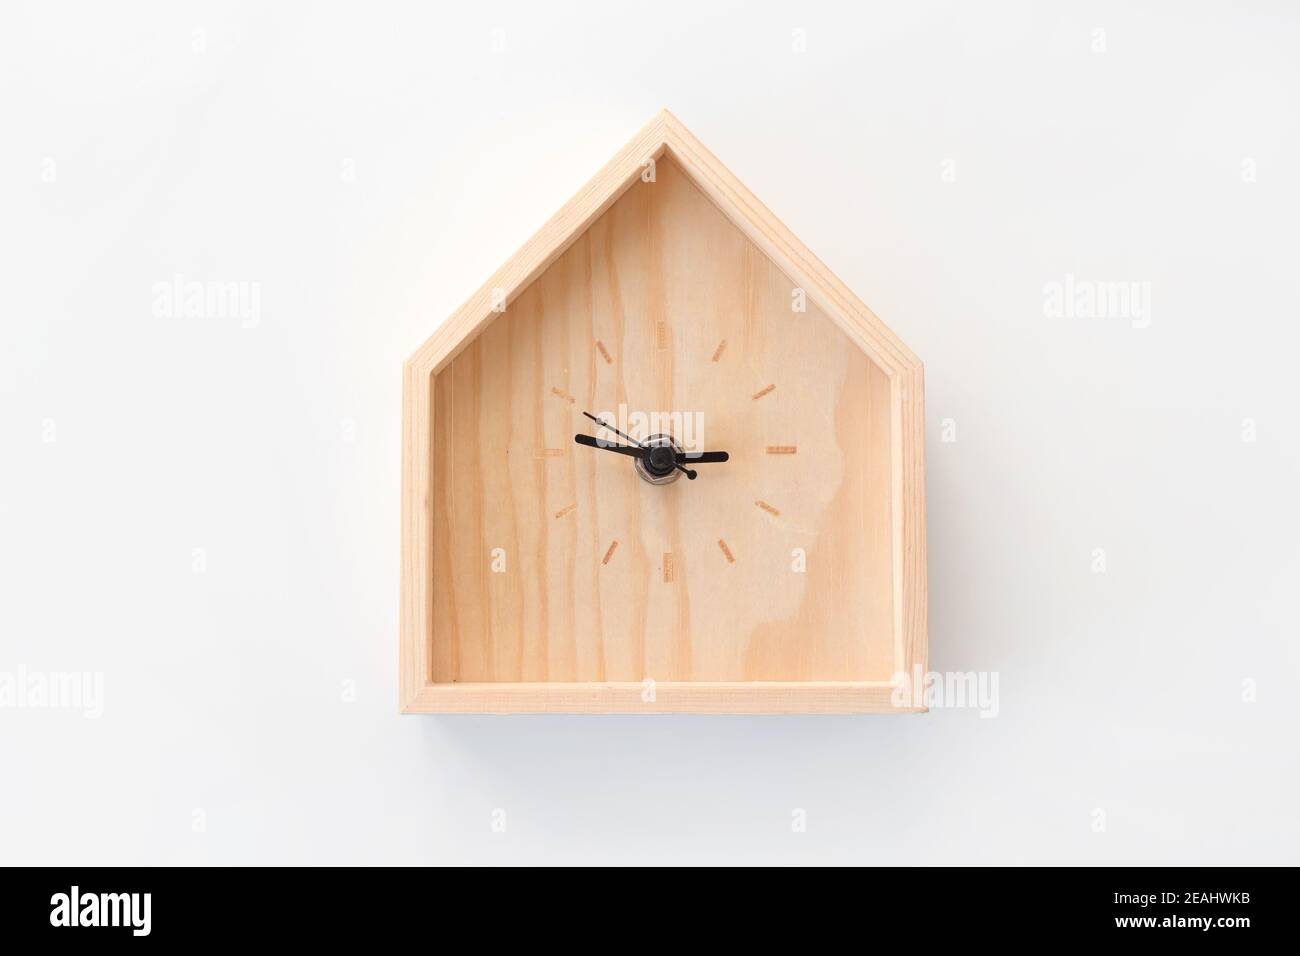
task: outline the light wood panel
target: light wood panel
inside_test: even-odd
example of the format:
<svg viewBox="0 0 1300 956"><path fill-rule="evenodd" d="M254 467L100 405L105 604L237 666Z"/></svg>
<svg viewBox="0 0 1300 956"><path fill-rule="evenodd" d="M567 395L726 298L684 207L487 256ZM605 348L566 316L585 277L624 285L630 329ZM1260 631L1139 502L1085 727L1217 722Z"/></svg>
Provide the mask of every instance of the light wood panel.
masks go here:
<svg viewBox="0 0 1300 956"><path fill-rule="evenodd" d="M895 668L891 506L890 380L815 303L795 312L792 282L709 200L669 157L660 158L653 182L637 182L437 375L434 384L434 520L432 677L435 682L888 680ZM635 478L629 458L574 445L573 433L592 431L580 410L617 415L620 404L636 411L678 414L701 424L705 446L729 451L731 462L698 466L700 479L655 487Z"/></svg>
<svg viewBox="0 0 1300 956"><path fill-rule="evenodd" d="M425 685L408 705L408 712L435 713L481 712L502 713L582 712L640 714L662 712L710 714L871 713L912 713L925 711L899 695L896 685L888 682L787 682L645 682L534 682L442 683Z"/></svg>

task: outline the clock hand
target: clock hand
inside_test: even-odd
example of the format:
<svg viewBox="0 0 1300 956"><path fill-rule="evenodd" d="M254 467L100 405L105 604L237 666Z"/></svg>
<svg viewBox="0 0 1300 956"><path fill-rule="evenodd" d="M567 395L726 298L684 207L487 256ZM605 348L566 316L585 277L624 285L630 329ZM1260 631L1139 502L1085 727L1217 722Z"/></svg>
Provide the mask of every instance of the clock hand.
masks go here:
<svg viewBox="0 0 1300 956"><path fill-rule="evenodd" d="M643 447L603 443L595 437L584 434L575 434L574 439L576 443L589 447L607 450L637 458L641 458L645 455Z"/></svg>
<svg viewBox="0 0 1300 956"><path fill-rule="evenodd" d="M583 411L583 415L602 427L609 429L633 444L633 446L624 446L601 442L593 437L582 435L575 435L575 441L590 447L604 448L634 457L643 457L648 456L647 446L588 412ZM693 470L685 467L683 463L721 463L729 460L729 454L723 450L718 452L700 452L694 453L680 452L675 455L674 466L680 469L692 480L697 476Z"/></svg>
<svg viewBox="0 0 1300 956"><path fill-rule="evenodd" d="M644 443L640 442L597 417L583 410L582 414L590 419L599 426L606 428L611 431L637 446L642 448L646 447Z"/></svg>
<svg viewBox="0 0 1300 956"><path fill-rule="evenodd" d="M640 457L648 464L652 451L651 447L635 439L588 412L583 410L582 414L590 419L599 426L606 428L642 449L639 455L633 457ZM672 465L683 473L691 480L697 479L697 473L693 470L685 467L675 456ZM598 441L593 439L596 443L591 447L619 448L624 446L601 445ZM586 445L590 443L581 440L579 443ZM580 436L575 436L576 441Z"/></svg>
<svg viewBox="0 0 1300 956"><path fill-rule="evenodd" d="M693 463L709 463L714 462L719 463L729 461L729 454L723 450L716 452L707 452L689 453L685 452L677 454L677 460Z"/></svg>
<svg viewBox="0 0 1300 956"><path fill-rule="evenodd" d="M575 442L584 446L606 450L636 458L642 458L645 451L644 446L638 446L603 443L593 436L577 433L574 437ZM729 456L726 451L720 452L679 453L675 456L678 463L717 463L729 461Z"/></svg>

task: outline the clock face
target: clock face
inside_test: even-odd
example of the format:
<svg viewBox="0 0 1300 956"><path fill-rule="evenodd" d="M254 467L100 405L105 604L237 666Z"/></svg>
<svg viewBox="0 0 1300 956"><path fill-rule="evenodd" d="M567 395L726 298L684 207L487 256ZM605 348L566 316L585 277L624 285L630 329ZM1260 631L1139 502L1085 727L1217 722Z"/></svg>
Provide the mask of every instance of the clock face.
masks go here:
<svg viewBox="0 0 1300 956"><path fill-rule="evenodd" d="M649 181L638 181L444 368L433 382L433 678L435 682L889 680L894 664L895 573L891 565L890 380L665 155ZM685 477L675 457L581 445L575 435L627 446L656 434L689 452L726 452L727 461L684 462L698 477ZM594 423L584 411L629 435L630 441Z"/></svg>

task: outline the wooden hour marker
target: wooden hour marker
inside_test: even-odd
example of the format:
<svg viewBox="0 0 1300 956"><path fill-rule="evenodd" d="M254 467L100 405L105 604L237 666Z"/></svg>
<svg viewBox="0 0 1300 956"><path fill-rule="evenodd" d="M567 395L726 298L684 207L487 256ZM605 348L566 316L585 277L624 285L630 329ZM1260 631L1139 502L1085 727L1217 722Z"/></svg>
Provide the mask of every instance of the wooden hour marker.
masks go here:
<svg viewBox="0 0 1300 956"><path fill-rule="evenodd" d="M565 456L565 449L559 448L539 448L534 450L534 459L556 458Z"/></svg>
<svg viewBox="0 0 1300 956"><path fill-rule="evenodd" d="M757 500L753 503L762 510L774 516L779 516L780 514L779 510L764 501Z"/></svg>
<svg viewBox="0 0 1300 956"><path fill-rule="evenodd" d="M577 509L577 503L565 507L555 513L554 516L557 520L571 513Z"/></svg>
<svg viewBox="0 0 1300 956"><path fill-rule="evenodd" d="M668 332L668 325L666 321L661 320L656 323L656 336L657 348L662 351L669 349Z"/></svg>
<svg viewBox="0 0 1300 956"><path fill-rule="evenodd" d="M664 583L672 583L674 574L674 565L672 553L664 553L662 557L663 579Z"/></svg>
<svg viewBox="0 0 1300 956"><path fill-rule="evenodd" d="M770 455L793 455L797 453L797 446L791 445L780 445L776 446L766 446L766 453Z"/></svg>
<svg viewBox="0 0 1300 956"><path fill-rule="evenodd" d="M607 364L612 364L612 358L606 347L602 341L596 340L595 345L599 353Z"/></svg>
<svg viewBox="0 0 1300 956"><path fill-rule="evenodd" d="M775 384L769 384L764 388L757 392L752 397L753 400L757 400L765 396L775 390Z"/></svg>
<svg viewBox="0 0 1300 956"><path fill-rule="evenodd" d="M723 339L718 344L712 356L712 361L716 363L720 360L727 346L727 340Z"/></svg>
<svg viewBox="0 0 1300 956"><path fill-rule="evenodd" d="M551 393L572 405L577 401L570 393L558 387L553 387Z"/></svg>
<svg viewBox="0 0 1300 956"><path fill-rule="evenodd" d="M602 566L608 564L613 556L619 544L618 540L613 540L605 553L601 563Z"/></svg>
<svg viewBox="0 0 1300 956"><path fill-rule="evenodd" d="M719 539L717 543L728 563L735 563L735 559L733 554L726 542L722 539Z"/></svg>

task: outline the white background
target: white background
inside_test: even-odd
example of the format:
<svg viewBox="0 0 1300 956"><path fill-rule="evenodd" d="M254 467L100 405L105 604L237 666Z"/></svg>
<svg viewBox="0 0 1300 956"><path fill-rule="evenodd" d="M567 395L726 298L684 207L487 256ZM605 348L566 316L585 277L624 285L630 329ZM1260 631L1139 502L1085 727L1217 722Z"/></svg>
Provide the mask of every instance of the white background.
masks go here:
<svg viewBox="0 0 1300 956"><path fill-rule="evenodd" d="M17 863L452 862L1297 863L1300 465L1300 284L1300 16L1283 3L1055 4L677 4L7 4L0 42L0 672L102 672L103 717L62 709L0 708L0 861ZM397 703L400 362L658 109L667 105L926 361L931 665L999 674L999 715L943 708L917 718L399 717ZM1043 287L1066 279L1150 283L1151 319L1048 317ZM154 283L258 283L259 321L154 316Z"/></svg>

